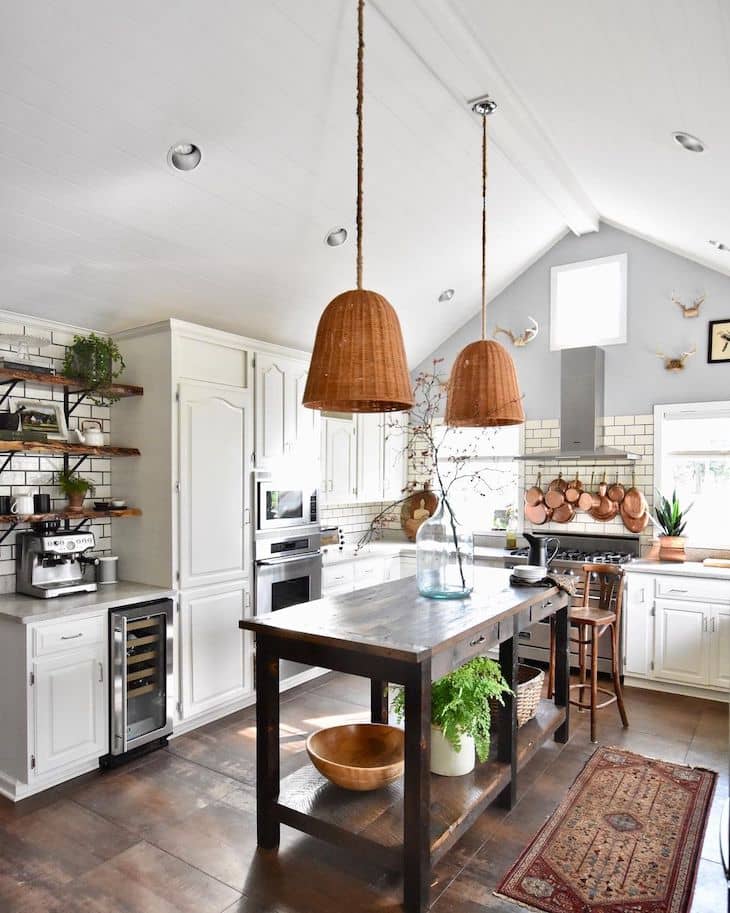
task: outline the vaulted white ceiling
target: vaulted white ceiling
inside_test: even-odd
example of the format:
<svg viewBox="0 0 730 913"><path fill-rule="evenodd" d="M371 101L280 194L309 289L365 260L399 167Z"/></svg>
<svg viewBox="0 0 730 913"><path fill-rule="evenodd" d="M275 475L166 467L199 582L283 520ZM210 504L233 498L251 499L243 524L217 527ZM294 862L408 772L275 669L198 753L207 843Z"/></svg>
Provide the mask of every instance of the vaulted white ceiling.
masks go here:
<svg viewBox="0 0 730 913"><path fill-rule="evenodd" d="M330 227L352 226L354 206L354 0L154 0L77 0L73 3L27 0L6 9L0 41L0 308L112 331L172 315L299 347L310 347L320 312L329 299L354 283L354 243L330 249L322 241ZM730 258L707 247L707 237L730 240L728 11L719 0L647 0L646 5L617 0L610 7L574 2L510 4L480 0L374 0L366 10L365 285L387 295L401 316L409 358L415 364L479 307L479 124L464 101L489 90L501 106L490 122L494 138L490 171L489 283L497 293L568 230L595 231L599 215L730 273ZM175 173L165 163L168 146L187 139L200 145L204 160L195 172ZM673 129L685 129L706 139L708 152L692 156L670 142ZM438 304L438 293L449 286L457 290L452 303Z"/></svg>

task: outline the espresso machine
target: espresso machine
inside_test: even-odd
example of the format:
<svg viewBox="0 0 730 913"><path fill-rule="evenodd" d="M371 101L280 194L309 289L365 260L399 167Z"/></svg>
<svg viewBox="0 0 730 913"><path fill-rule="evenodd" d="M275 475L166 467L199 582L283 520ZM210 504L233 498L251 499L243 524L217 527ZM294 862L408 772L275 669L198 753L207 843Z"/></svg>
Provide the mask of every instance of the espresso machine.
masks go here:
<svg viewBox="0 0 730 913"><path fill-rule="evenodd" d="M84 553L95 546L95 535L90 531L59 530L57 521L35 524L31 530L17 533L16 538L16 591L27 595L45 599L72 593L97 591L96 581L85 580L84 573L86 565L98 565L98 557L87 557Z"/></svg>

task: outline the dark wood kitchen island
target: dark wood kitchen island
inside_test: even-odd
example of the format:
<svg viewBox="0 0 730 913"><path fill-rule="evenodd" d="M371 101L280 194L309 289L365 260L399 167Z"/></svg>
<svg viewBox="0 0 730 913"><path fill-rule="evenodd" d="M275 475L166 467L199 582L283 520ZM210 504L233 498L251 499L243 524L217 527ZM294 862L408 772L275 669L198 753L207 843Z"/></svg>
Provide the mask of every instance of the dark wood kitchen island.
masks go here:
<svg viewBox="0 0 730 913"><path fill-rule="evenodd" d="M277 849L281 823L368 856L381 865L403 870L405 911L419 913L428 908L432 866L495 800L509 806L514 802L518 771L549 737L565 743L569 734L568 691L568 596L559 590L510 586L508 571L482 568L475 570L475 588L469 600L432 600L419 595L414 576L239 621L239 626L256 634L257 744L257 838L260 849ZM377 791L358 793L334 787L309 764L280 781L279 662L280 658L370 678L372 721L388 722L388 682L405 688L405 771L403 780ZM450 778L430 774L430 723L431 683L473 657L497 646L504 675L510 685L516 680L517 648L519 633L550 615L556 615L557 664L555 700L541 701L536 718L518 730L515 703L511 698L500 712L490 759L465 776Z"/></svg>

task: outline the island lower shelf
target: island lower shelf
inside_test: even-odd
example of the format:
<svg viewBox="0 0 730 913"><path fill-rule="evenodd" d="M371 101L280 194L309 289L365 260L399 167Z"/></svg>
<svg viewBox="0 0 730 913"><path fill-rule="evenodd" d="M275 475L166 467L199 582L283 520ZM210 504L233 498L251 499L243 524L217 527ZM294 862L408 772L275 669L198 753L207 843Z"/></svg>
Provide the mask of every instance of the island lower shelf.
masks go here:
<svg viewBox="0 0 730 913"><path fill-rule="evenodd" d="M402 779L386 788L371 792L348 792L326 781L313 767L307 765L282 780L277 808L281 822L320 838L360 848L387 864L400 865L402 860L404 787ZM489 761L477 765L473 773L458 777L431 776L430 799L430 847L432 863L442 857L510 781L510 766L495 760L497 745L493 743ZM566 717L566 710L547 700L541 700L535 718L519 729L518 736L517 761L518 770L528 762L543 743L553 736Z"/></svg>

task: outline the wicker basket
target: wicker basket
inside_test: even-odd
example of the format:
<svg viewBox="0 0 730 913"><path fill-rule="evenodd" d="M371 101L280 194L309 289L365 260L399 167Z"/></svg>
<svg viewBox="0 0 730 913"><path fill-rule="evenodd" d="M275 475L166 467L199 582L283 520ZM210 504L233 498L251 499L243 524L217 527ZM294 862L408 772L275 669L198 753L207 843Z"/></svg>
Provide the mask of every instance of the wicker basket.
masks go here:
<svg viewBox="0 0 730 913"><path fill-rule="evenodd" d="M517 715L518 726L521 727L532 719L536 714L542 691L545 675L544 670L524 664L519 664L517 672L518 679L516 693ZM493 725L495 724L501 704L496 701L490 701Z"/></svg>

